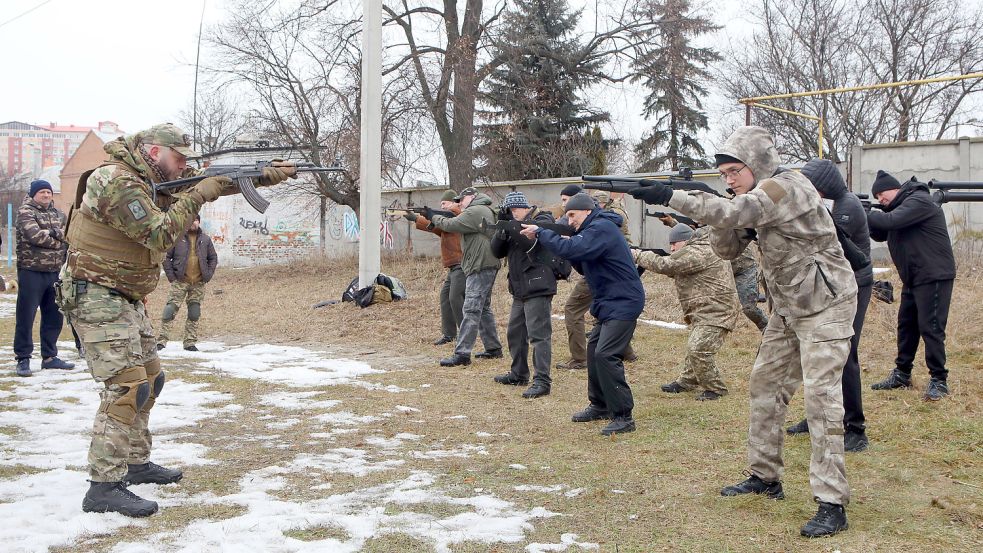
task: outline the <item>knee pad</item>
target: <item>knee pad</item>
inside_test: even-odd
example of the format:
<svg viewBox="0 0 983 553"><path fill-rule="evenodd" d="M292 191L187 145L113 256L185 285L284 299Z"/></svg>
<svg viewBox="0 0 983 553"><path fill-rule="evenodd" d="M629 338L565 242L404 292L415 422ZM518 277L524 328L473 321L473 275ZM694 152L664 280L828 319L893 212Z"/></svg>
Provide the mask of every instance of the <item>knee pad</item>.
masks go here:
<svg viewBox="0 0 983 553"><path fill-rule="evenodd" d="M150 393L150 387L144 366L137 366L125 370L106 381L107 385L119 385L123 393L111 403L103 403L99 409L110 417L122 423L129 425L133 424L138 412L148 400Z"/></svg>
<svg viewBox="0 0 983 553"><path fill-rule="evenodd" d="M196 302L188 304L188 320L195 321L200 320L201 310L201 304Z"/></svg>
<svg viewBox="0 0 983 553"><path fill-rule="evenodd" d="M160 366L160 360L157 358L146 364L148 383L149 381L149 397L145 403L141 408L141 411L148 412L153 408L156 398L159 396L165 381L165 375Z"/></svg>
<svg viewBox="0 0 983 553"><path fill-rule="evenodd" d="M178 305L171 303L167 303L164 308L162 316L162 320L167 322L172 321L175 317L178 310Z"/></svg>

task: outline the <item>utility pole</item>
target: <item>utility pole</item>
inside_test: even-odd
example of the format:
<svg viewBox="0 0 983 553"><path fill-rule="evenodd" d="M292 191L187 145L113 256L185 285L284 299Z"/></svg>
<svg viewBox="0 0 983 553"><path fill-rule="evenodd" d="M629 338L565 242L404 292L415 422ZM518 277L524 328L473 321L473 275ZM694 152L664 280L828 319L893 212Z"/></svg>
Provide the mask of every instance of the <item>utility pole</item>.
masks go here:
<svg viewBox="0 0 983 553"><path fill-rule="evenodd" d="M381 0L363 0L362 73L360 175L360 204L359 287L363 288L372 284L380 270L380 246L382 159L382 7Z"/></svg>

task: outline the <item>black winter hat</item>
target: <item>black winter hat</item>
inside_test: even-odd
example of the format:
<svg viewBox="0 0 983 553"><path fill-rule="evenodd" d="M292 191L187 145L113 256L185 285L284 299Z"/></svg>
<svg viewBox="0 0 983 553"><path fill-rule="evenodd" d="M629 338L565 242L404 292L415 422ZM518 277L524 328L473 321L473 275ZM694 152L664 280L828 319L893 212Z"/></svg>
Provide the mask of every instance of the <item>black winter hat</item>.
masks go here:
<svg viewBox="0 0 983 553"><path fill-rule="evenodd" d="M595 202L588 194L580 192L582 193L575 194L567 203L565 208L567 211L574 210L592 210L596 208Z"/></svg>
<svg viewBox="0 0 983 553"><path fill-rule="evenodd" d="M801 170L801 174L810 180L819 193L824 197L834 200L839 199L847 190L845 182L838 170L833 162L827 159L812 159L803 166Z"/></svg>
<svg viewBox="0 0 983 553"><path fill-rule="evenodd" d="M715 166L718 167L723 164L728 163L745 163L743 161L731 156L724 154L715 154Z"/></svg>
<svg viewBox="0 0 983 553"><path fill-rule="evenodd" d="M880 194L888 190L897 189L901 189L901 183L892 175L882 170L879 170L871 188L871 193L875 198Z"/></svg>
<svg viewBox="0 0 983 553"><path fill-rule="evenodd" d="M45 180L38 179L30 183L29 197L33 198L39 191L44 190L53 191L51 184Z"/></svg>
<svg viewBox="0 0 983 553"><path fill-rule="evenodd" d="M560 195L565 196L571 197L579 193L583 192L583 188L580 186L575 184L571 184L566 186L561 190Z"/></svg>

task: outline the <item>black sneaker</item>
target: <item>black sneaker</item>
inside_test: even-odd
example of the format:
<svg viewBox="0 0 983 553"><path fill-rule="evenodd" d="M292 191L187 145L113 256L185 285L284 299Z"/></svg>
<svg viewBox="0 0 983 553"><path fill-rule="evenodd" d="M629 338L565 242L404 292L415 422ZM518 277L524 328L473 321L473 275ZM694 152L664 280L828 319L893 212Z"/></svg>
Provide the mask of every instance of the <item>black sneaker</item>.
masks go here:
<svg viewBox="0 0 983 553"><path fill-rule="evenodd" d="M470 365L471 361L469 355L453 354L452 356L444 359L440 360L439 364L444 367L463 366Z"/></svg>
<svg viewBox="0 0 983 553"><path fill-rule="evenodd" d="M189 345L185 345L183 348L184 350L189 351L196 352L201 351L193 344Z"/></svg>
<svg viewBox="0 0 983 553"><path fill-rule="evenodd" d="M938 379L932 378L930 381L923 397L927 401L939 401L949 394L949 389L946 382Z"/></svg>
<svg viewBox="0 0 983 553"><path fill-rule="evenodd" d="M911 375L904 373L898 369L893 369L887 378L871 385L871 389L876 390L887 390L901 388L911 388Z"/></svg>
<svg viewBox="0 0 983 553"><path fill-rule="evenodd" d="M687 388L684 387L676 381L670 382L672 383L665 384L661 386L662 391L669 393L681 393L687 391Z"/></svg>
<svg viewBox="0 0 983 553"><path fill-rule="evenodd" d="M786 429L787 434L791 435L802 434L809 434L809 428L807 419L802 419L800 422L794 425L790 426Z"/></svg>
<svg viewBox="0 0 983 553"><path fill-rule="evenodd" d="M30 360L31 359L27 358L17 360L16 375L20 377L30 377L34 374L30 368Z"/></svg>
<svg viewBox="0 0 983 553"><path fill-rule="evenodd" d="M70 370L75 368L75 364L61 360L57 355L46 360L42 360L42 364L41 365L42 369L51 369Z"/></svg>
<svg viewBox="0 0 983 553"><path fill-rule="evenodd" d="M503 353L501 348L497 349L484 351L475 355L475 358L482 359L499 359L503 358Z"/></svg>
<svg viewBox="0 0 983 553"><path fill-rule="evenodd" d="M500 384L507 385L512 385L516 386L528 384L528 379L520 379L510 372L505 374L496 376L494 377L494 381Z"/></svg>
<svg viewBox="0 0 983 553"><path fill-rule="evenodd" d="M590 421L607 419L611 418L609 412L592 404L580 411L573 414L571 418L572 422L590 422Z"/></svg>
<svg viewBox="0 0 983 553"><path fill-rule="evenodd" d="M166 468L151 462L143 464L128 464L128 471L122 480L127 484L142 484L146 483L159 484L169 484L178 482L182 479L183 473L179 470Z"/></svg>
<svg viewBox="0 0 983 553"><path fill-rule="evenodd" d="M83 500L82 507L83 512L94 512L98 513L115 512L131 517L144 517L149 516L159 510L156 502L143 499L128 490L122 482L91 482L90 487Z"/></svg>
<svg viewBox="0 0 983 553"><path fill-rule="evenodd" d="M801 528L800 533L803 537L813 538L833 535L840 532L848 529L848 524L845 509L842 505L820 502L818 509L817 514Z"/></svg>
<svg viewBox="0 0 983 553"><path fill-rule="evenodd" d="M446 344L454 342L455 338L450 336L444 335L439 338L433 342L433 345L437 346Z"/></svg>
<svg viewBox="0 0 983 553"><path fill-rule="evenodd" d="M722 397L722 395L710 390L706 390L699 394L696 398L697 401L711 401L716 400Z"/></svg>
<svg viewBox="0 0 983 553"><path fill-rule="evenodd" d="M864 451L868 448L869 442L865 432L846 431L844 437L844 449L848 452L860 452Z"/></svg>
<svg viewBox="0 0 983 553"><path fill-rule="evenodd" d="M531 399L540 397L545 396L550 394L550 387L540 383L535 383L522 393L522 397L527 399Z"/></svg>
<svg viewBox="0 0 983 553"><path fill-rule="evenodd" d="M757 476L752 474L747 480L734 485L723 488L720 492L722 496L734 496L752 493L765 495L769 498L779 500L784 499L784 495L781 482L766 482Z"/></svg>
<svg viewBox="0 0 983 553"><path fill-rule="evenodd" d="M600 431L601 434L607 436L614 434L628 433L636 430L636 426L634 420L629 416L615 417L611 422Z"/></svg>

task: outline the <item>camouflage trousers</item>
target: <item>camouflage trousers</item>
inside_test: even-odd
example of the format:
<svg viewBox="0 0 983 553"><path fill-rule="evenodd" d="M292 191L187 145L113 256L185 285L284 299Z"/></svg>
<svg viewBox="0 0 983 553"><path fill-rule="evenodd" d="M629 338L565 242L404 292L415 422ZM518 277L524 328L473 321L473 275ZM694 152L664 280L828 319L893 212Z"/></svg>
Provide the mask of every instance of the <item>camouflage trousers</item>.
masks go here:
<svg viewBox="0 0 983 553"><path fill-rule="evenodd" d="M184 346L197 344L201 306L204 298L205 282L191 283L176 281L171 284L169 295L165 307L161 325L157 340L157 344L166 344L172 335L174 324L181 305L187 302L188 310L183 341Z"/></svg>
<svg viewBox="0 0 983 553"><path fill-rule="evenodd" d="M749 387L751 408L748 441L748 460L751 472L765 481L779 481L784 471L782 453L786 412L790 399L800 384L804 387L805 406L811 441L809 477L813 495L818 501L846 505L850 497L845 468L842 386L842 371L851 347L852 326L857 300L853 298L807 317L787 319L773 313L764 334L750 377Z"/></svg>
<svg viewBox="0 0 983 553"><path fill-rule="evenodd" d="M687 389L701 388L725 396L728 392L715 363L715 357L729 331L720 327L704 325L694 325L689 335L688 339L686 356L682 365L682 371L676 382Z"/></svg>
<svg viewBox="0 0 983 553"><path fill-rule="evenodd" d="M742 310L746 317L757 326L760 331L764 331L768 323L768 316L757 306L758 296L758 272L756 266L735 274L735 279L738 295Z"/></svg>
<svg viewBox="0 0 983 553"><path fill-rule="evenodd" d="M87 365L94 380L105 385L100 395L101 401L94 423L88 458L90 480L94 482L120 482L127 472L127 464L148 463L152 446L152 437L148 428L149 414L164 382L155 345L153 329L142 302L132 302L107 288L93 283L79 284L64 276L59 289L63 311L70 319L85 348Z"/></svg>

